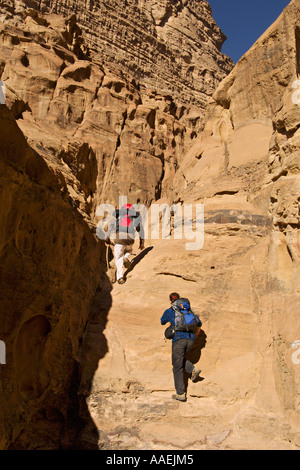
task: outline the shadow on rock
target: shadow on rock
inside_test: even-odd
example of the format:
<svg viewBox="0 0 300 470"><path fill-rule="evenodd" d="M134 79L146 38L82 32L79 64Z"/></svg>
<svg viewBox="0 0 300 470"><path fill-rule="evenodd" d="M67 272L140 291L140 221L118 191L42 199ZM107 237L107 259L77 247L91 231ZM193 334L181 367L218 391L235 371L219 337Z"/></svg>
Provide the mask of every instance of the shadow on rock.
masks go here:
<svg viewBox="0 0 300 470"><path fill-rule="evenodd" d="M124 274L125 278L127 276L129 272L131 272L140 261L153 249L153 246L150 246L141 251L131 262L131 264Z"/></svg>
<svg viewBox="0 0 300 470"><path fill-rule="evenodd" d="M207 341L207 336L205 332L201 329L196 337L194 344L191 350L186 354L186 358L194 364L196 364L200 361L201 357L201 351L205 348ZM190 376L184 372L184 376L186 388L187 388L188 384L188 380ZM200 382L204 380L204 378L199 376L195 381L195 383Z"/></svg>
<svg viewBox="0 0 300 470"><path fill-rule="evenodd" d="M94 375L98 367L98 362L108 353L108 346L104 331L106 327L108 313L112 304L111 291L112 287L107 275L104 284L97 290L92 308L90 319L85 329L78 359L78 377L74 389L77 394L77 409L74 410L78 421L77 426L78 431L75 439L73 440L72 449L99 450L98 443L99 437L98 430L92 418L87 404L87 400L91 393Z"/></svg>

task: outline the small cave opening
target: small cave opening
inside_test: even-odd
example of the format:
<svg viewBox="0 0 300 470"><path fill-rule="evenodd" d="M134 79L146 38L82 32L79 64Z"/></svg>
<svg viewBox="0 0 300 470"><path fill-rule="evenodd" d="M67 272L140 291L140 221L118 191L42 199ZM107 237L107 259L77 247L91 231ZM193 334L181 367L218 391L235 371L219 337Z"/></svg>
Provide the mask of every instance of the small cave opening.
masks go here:
<svg viewBox="0 0 300 470"><path fill-rule="evenodd" d="M22 395L28 399L36 399L43 392L40 382L40 369L41 365L40 361L41 353L45 339L51 330L51 326L47 318L42 315L34 315L21 326L14 347L14 358L17 380L19 384L19 388Z"/></svg>

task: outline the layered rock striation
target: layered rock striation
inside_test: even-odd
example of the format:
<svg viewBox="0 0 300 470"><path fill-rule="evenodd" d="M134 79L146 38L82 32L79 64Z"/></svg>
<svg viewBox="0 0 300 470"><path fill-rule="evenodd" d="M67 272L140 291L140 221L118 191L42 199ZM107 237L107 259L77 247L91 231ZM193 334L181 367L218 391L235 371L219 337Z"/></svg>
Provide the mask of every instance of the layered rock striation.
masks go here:
<svg viewBox="0 0 300 470"><path fill-rule="evenodd" d="M6 106L1 104L1 211L2 215L1 256L1 310L9 320L1 321L0 337L7 347L7 363L3 371L2 394L8 405L1 411L1 448L22 449L97 447L97 432L84 403L99 359L107 353L106 337L102 335L111 301L110 284L105 275L104 246L95 236L96 208L102 202L117 203L120 194L147 204L171 192L172 178L186 148L202 126L205 103L220 81L232 67L232 62L219 52L224 37L213 21L207 2L191 4L176 2L126 3L125 11L116 2L94 4L46 5L8 0L1 4L0 51L0 74L6 88ZM92 347L81 347L83 338L91 335L98 340Z"/></svg>
<svg viewBox="0 0 300 470"><path fill-rule="evenodd" d="M43 13L53 13L67 17L75 13L91 57L112 70L122 70L130 73L141 86L162 91L187 104L196 104L198 108L204 108L208 94L212 94L220 80L232 69L232 61L220 52L225 37L214 21L209 3L205 0L197 1L175 0L158 0L142 1L128 0L121 1L109 0L111 1L71 2L58 1L42 2L14 2L12 7L14 15L22 9L22 5L36 8Z"/></svg>
<svg viewBox="0 0 300 470"><path fill-rule="evenodd" d="M2 14L0 64L1 78L7 86L7 105L0 108L3 124L1 153L3 189L1 258L3 262L3 310L9 311L9 321L0 332L0 338L8 343L8 356L2 388L11 406L2 410L2 424L6 426L2 448L62 448L81 447L109 449L299 449L299 363L294 359L299 337L299 107L298 100L300 0L294 1L230 72L233 63L219 52L224 37L212 19L207 1L141 1L72 3L54 2L29 3L9 0L0 6ZM174 237L174 226L170 222L171 238L147 241L148 246L128 271L126 286L111 285L104 274L103 245L95 236L97 206L105 201L117 205L120 194L149 207L160 200L184 208L186 204L204 204L204 245L200 250L186 250L186 240ZM172 290L190 298L203 323L192 359L203 370L197 383L188 383L188 403L177 403L170 399L173 388L169 343L164 342L159 320Z"/></svg>
<svg viewBox="0 0 300 470"><path fill-rule="evenodd" d="M202 127L204 112L204 106L220 81L231 70L233 63L219 51L224 37L212 19L209 5L204 1L199 3L165 2L126 3L125 7L113 2L100 2L87 8L79 3L67 7L59 4L28 8L26 2L12 2L3 15L1 63L2 77L8 91L8 103L30 143L58 168L69 185L70 194L79 208L93 217L100 202L116 203L120 194L129 196L133 202L139 201L148 205L153 201L170 193L171 181L186 149ZM68 172L74 174L78 180L75 187L71 185ZM141 63L140 55L144 46L149 51ZM144 27L147 31L147 40L139 37ZM120 34L128 35L128 42L119 39ZM159 21L159 15L168 19ZM144 75L135 69L143 69Z"/></svg>
<svg viewBox="0 0 300 470"><path fill-rule="evenodd" d="M130 448L173 449L299 449L299 317L299 225L300 221L299 180L299 41L300 1L293 0L277 20L244 56L217 89L208 105L204 129L185 153L173 180L169 204L179 204L183 211L186 204L204 204L204 244L201 250L187 251L184 239L151 240L152 248L128 275L126 289L114 286L114 300L106 330L110 351L100 363L94 377L89 406L94 419L102 433L99 440L105 448ZM158 323L163 310L168 307L168 294L174 291L188 297L203 320L203 328L193 352L193 360L202 370L199 383L188 382L188 402L180 405L172 403L171 347L163 341L163 328ZM107 409L124 424L113 428L106 417ZM112 406L116 399L119 405L117 413ZM132 429L132 414L137 425ZM134 301L135 308L127 308ZM185 432L188 421L189 433Z"/></svg>

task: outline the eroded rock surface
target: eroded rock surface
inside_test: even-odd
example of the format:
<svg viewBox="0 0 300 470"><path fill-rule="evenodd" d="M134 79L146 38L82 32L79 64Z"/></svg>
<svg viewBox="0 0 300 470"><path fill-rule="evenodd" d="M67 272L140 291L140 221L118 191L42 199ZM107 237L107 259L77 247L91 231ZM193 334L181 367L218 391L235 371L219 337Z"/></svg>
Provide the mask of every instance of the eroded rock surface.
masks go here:
<svg viewBox="0 0 300 470"><path fill-rule="evenodd" d="M26 2L12 2L11 11L6 8L3 17L1 59L2 78L8 91L8 103L30 143L61 172L69 187L70 194L80 209L93 216L100 202L117 203L120 192L147 205L170 192L171 181L187 147L203 125L204 107L218 84L232 68L232 61L219 52L224 37L212 19L210 7L204 2L186 5L181 2L143 2L137 6L135 2L126 2L124 12L116 2L100 2L88 9L80 2L75 5L40 5L43 14L26 6ZM158 12L160 8L166 9L169 20L163 27L156 24ZM123 44L123 34L128 35L128 43ZM70 170L77 180L69 176ZM184 61L182 54L188 55ZM148 54L142 53L144 47Z"/></svg>
<svg viewBox="0 0 300 470"><path fill-rule="evenodd" d="M232 60L220 53L225 37L213 19L209 3L205 0L200 1L174 0L128 0L120 2L115 0L101 1L94 2L74 1L67 3L63 1L31 2L11 2L12 16L20 13L25 6L34 7L43 13L52 13L67 17L75 13L87 46L85 49L93 58L113 70L129 72L141 86L161 90L187 104L195 103L199 107L205 107L207 94L212 94L220 80L232 69ZM65 34L71 44L75 42Z"/></svg>
<svg viewBox="0 0 300 470"><path fill-rule="evenodd" d="M137 449L299 449L299 385L300 375L297 340L300 336L299 311L299 259L299 104L294 102L297 87L298 27L300 19L300 1L293 1L280 17L246 54L218 88L208 106L204 130L186 152L173 180L173 192L168 202L181 205L203 203L205 212L204 244L201 250L188 252L183 240L148 241L153 247L128 275L127 285L113 287L113 303L105 333L110 347L95 375L88 406L100 432L100 442L104 448ZM174 291L188 297L203 320L203 329L194 352L194 360L202 371L198 383L188 382L188 403L174 403L171 399L173 388L170 345L163 340L163 328L159 323L163 310L168 307L168 294ZM137 423L132 427L132 415Z"/></svg>
<svg viewBox="0 0 300 470"><path fill-rule="evenodd" d="M0 105L1 135L1 292L0 299L1 307L0 338L5 342L7 355L5 365L1 366L1 402L6 404L0 410L1 434L1 448L11 448L52 449L74 445L78 424L78 398L75 392L79 377L77 356L97 288L101 289L105 282L105 259L103 245L90 230L87 223L73 206L66 188L40 155L30 148L6 105Z"/></svg>
<svg viewBox="0 0 300 470"><path fill-rule="evenodd" d="M99 359L107 353L106 337L102 335L111 301L109 280L104 276L105 263L103 245L95 236L95 210L101 202L115 203L121 193L147 204L171 191L172 179L186 148L202 127L205 103L220 81L232 67L232 62L219 52L224 37L213 21L208 3L188 5L177 2L148 2L135 6L134 2L127 2L125 13L116 2L101 2L96 5L45 5L8 0L0 6L1 17L0 36L0 74L6 88L6 107L1 105L2 219L1 257L2 261L1 310L9 313L9 321L4 320L0 333L7 346L7 362L2 383L3 399L10 403L1 411L2 448L65 448L80 446L97 446L94 436L95 427L86 408L85 397ZM83 369L79 368L81 336L91 327L100 341L94 344ZM80 438L81 419L85 420L88 431ZM80 379L85 383L85 394L77 396ZM119 38L128 35L126 48Z"/></svg>
<svg viewBox="0 0 300 470"><path fill-rule="evenodd" d="M299 105L293 99L299 71L299 42L300 0L294 0L279 18L254 45L217 88L219 82L231 69L232 63L219 52L224 37L212 20L208 2L162 1L126 1L121 12L117 2L55 3L8 2L0 7L2 16L0 61L1 79L6 83L8 108L1 107L2 118L10 129L1 149L4 202L2 206L3 311L11 312L0 337L7 341L9 353L2 388L13 407L1 410L6 430L1 446L17 448L80 447L110 449L299 449L299 368L297 342L300 338L299 309ZM204 204L204 245L200 250L187 251L185 239L148 240L146 249L129 273L124 287L114 283L113 262L106 278L102 244L95 238L96 210L101 202L117 203L119 195L127 196L130 202L179 204ZM202 370L199 382L188 384L188 403L174 403L170 344L164 341L160 319L172 290L190 298L203 323L192 358Z"/></svg>

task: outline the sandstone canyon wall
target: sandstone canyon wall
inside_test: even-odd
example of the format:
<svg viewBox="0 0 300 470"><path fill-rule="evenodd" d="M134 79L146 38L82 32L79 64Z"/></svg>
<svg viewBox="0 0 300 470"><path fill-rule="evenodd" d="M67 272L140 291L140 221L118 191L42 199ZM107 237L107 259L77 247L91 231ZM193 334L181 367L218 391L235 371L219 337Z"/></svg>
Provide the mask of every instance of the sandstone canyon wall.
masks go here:
<svg viewBox="0 0 300 470"><path fill-rule="evenodd" d="M49 448L97 445L93 440L94 424L86 415L85 397L89 392L90 382L99 359L107 353L106 338L102 334L111 302L109 281L105 274L105 256L103 244L95 237L95 212L99 202L117 202L120 193L149 204L170 191L172 179L186 148L202 127L206 101L222 78L232 69L232 61L219 52L224 36L212 19L210 9L206 1L187 6L186 2L126 2L126 7L115 2L102 2L88 7L77 2L69 6L9 1L0 3L1 21L0 74L6 88L6 106L1 105L1 161L3 166L1 188L2 233L1 244L1 310L5 318L1 322L1 339L7 345L7 363L3 369L2 400L9 404L1 409L1 448ZM93 345L90 360L82 362L81 342L89 328L95 329L98 342ZM78 438L82 419L86 424L85 437ZM77 393L81 379L84 384L81 400ZM129 38L124 48L124 35Z"/></svg>
<svg viewBox="0 0 300 470"><path fill-rule="evenodd" d="M250 275L248 287L244 286L243 303L248 294L248 306L238 308L241 313L249 309L254 315L250 335L257 346L262 358L256 392L257 403L273 411L281 409L296 420L299 410L299 369L292 359L294 342L299 336L299 228L299 132L300 112L295 93L299 84L299 1L293 1L279 18L241 59L233 70L217 89L209 106L205 130L186 154L184 161L175 178L176 193L185 201L198 200L205 203L209 232L220 235L220 229L210 223L226 222L228 229L240 235L248 225L248 237L259 236L254 244L259 248L260 254L252 255L244 266L243 279ZM231 284L231 300L234 305L241 293L240 282ZM235 243L241 249L241 243ZM263 225L265 234L261 232Z"/></svg>
<svg viewBox="0 0 300 470"><path fill-rule="evenodd" d="M117 202L120 189L134 201L148 204L169 192L170 182L188 145L203 125L204 106L220 81L232 69L233 63L219 51L224 37L212 18L210 8L206 1L190 3L178 1L150 2L133 2L99 2L88 7L82 2L68 5L48 2L39 6L45 15L39 17L36 10L26 9L26 2L11 2L11 9L5 8L2 56L3 77L15 110L25 135L37 146L37 132L40 140L39 146L69 167L78 179L78 205L93 216L100 201ZM77 24L74 14L70 17L56 16L55 12L65 15L77 13Z"/></svg>
<svg viewBox="0 0 300 470"><path fill-rule="evenodd" d="M68 448L73 430L72 420L78 406L77 398L73 391L78 381L78 369L76 360L97 287L105 281L105 266L102 248L86 222L73 206L64 183L47 165L41 157L29 147L13 116L5 105L1 105L1 227L1 320L0 335L6 346L6 363L1 371L1 448L55 448L60 443Z"/></svg>
<svg viewBox="0 0 300 470"><path fill-rule="evenodd" d="M299 71L299 41L300 1L295 0L236 65L219 51L225 38L213 20L208 1L161 1L35 2L7 0L1 3L1 25L0 78L6 83L8 108L1 106L2 119L9 127L1 150L3 190L2 209L3 311L9 312L10 323L1 322L0 338L7 341L9 353L1 390L11 405L2 411L3 448L22 448L88 447L104 449L299 449L299 366L292 361L293 343L300 338L299 309L299 105L292 100ZM126 286L111 285L105 271L104 246L95 238L96 208L101 202L117 203L120 194L149 206L158 200L181 205L203 203L205 211L205 240L202 250L187 251L184 239L149 240L147 248L127 274ZM194 351L194 361L202 368L201 380L188 386L188 402L179 404L169 399L173 390L169 344L165 342L159 320L171 290L189 297L202 318L203 328ZM19 365L24 354L26 365ZM51 216L46 219L46 206Z"/></svg>
<svg viewBox="0 0 300 470"><path fill-rule="evenodd" d="M205 240L202 250L187 252L184 240L151 240L152 249L128 276L126 288L114 287L114 299L105 332L110 350L100 363L94 378L88 405L100 431L100 441L105 448L194 449L299 449L299 366L296 343L300 334L299 313L299 104L295 100L298 76L300 1L292 1L280 17L255 44L221 83L207 106L204 129L186 151L173 180L169 203L186 204L203 203L205 212ZM172 382L169 345L163 342L163 328L158 324L163 309L168 307L168 292L177 291L191 299L196 311L201 313L203 329L194 352L194 360L202 370L200 382L188 384L188 402L178 406L170 401L173 386ZM113 417L116 426L110 426ZM136 426L132 427L134 415Z"/></svg>

